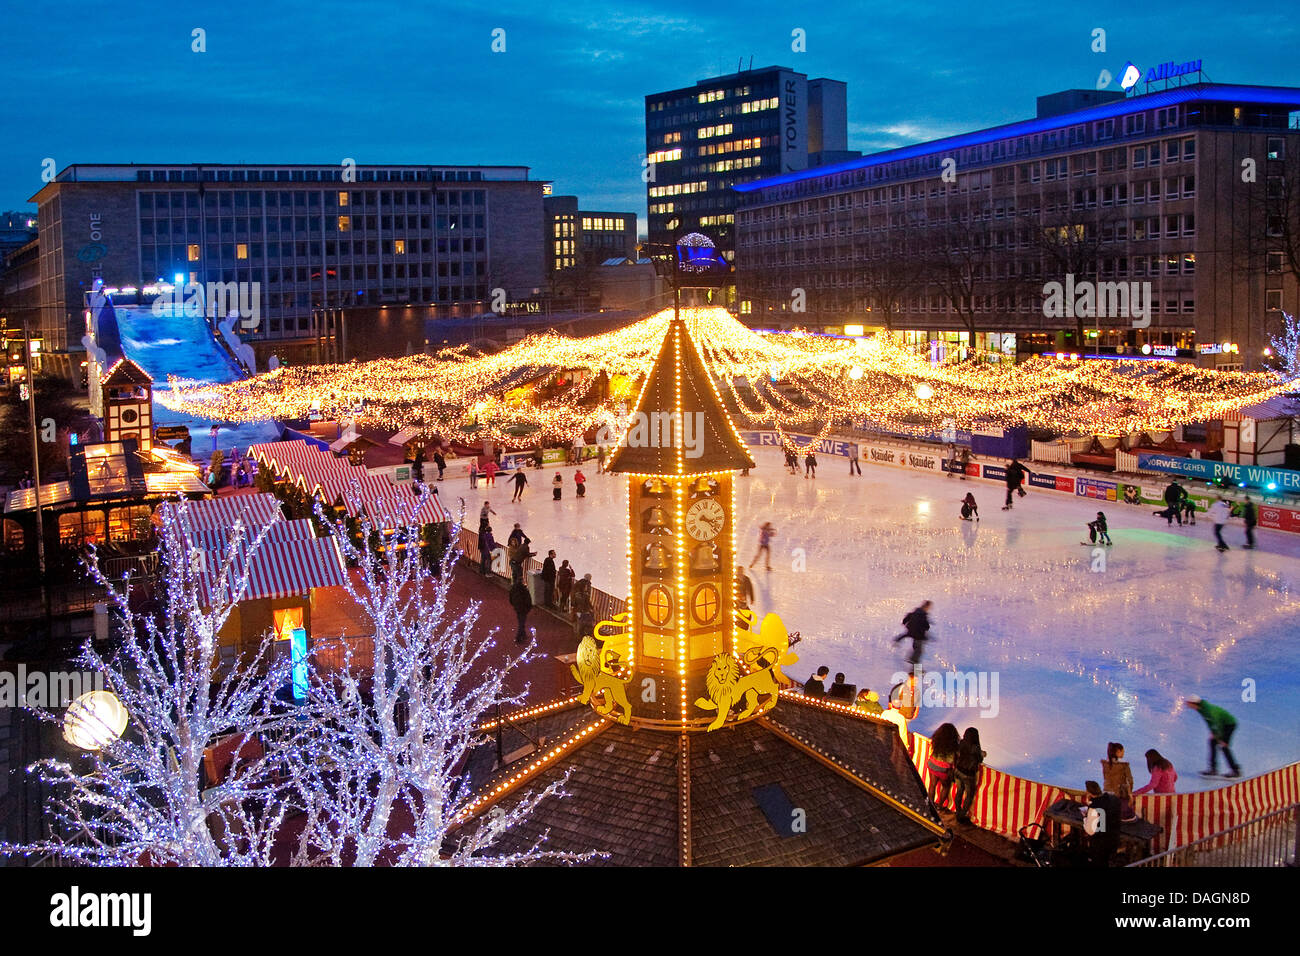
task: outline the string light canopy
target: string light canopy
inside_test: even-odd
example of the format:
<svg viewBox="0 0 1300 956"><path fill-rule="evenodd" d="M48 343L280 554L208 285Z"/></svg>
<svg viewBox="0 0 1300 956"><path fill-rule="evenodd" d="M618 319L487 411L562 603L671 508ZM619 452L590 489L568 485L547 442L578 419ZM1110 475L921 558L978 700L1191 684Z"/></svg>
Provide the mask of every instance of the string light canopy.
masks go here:
<svg viewBox="0 0 1300 956"><path fill-rule="evenodd" d="M718 306L681 309L706 366L731 413L753 426L824 435L837 426L856 424L915 434L930 433L945 425L1024 425L1063 434L1123 434L1212 420L1300 387L1300 380L1282 380L1270 373L1219 372L1182 363L1133 360L1081 361L1039 356L1017 364L974 362L935 363L886 333L867 338L755 332ZM297 419L310 415L352 418L362 405L366 420L395 430L414 425L467 441L489 438L509 447L575 439L603 427L618 436L674 315L667 309L613 332L576 338L546 332L487 356L465 345L431 354L336 365L281 367L246 380L218 385L171 380L172 390L157 399L182 414L233 422Z"/></svg>

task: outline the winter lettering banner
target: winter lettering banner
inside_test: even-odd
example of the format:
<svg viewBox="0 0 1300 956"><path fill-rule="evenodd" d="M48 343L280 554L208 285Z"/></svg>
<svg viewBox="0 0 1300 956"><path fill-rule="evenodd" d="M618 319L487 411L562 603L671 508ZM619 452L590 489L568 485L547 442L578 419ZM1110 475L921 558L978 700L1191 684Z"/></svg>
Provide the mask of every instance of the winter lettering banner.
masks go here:
<svg viewBox="0 0 1300 956"><path fill-rule="evenodd" d="M1139 453L1137 457L1140 470L1182 475L1206 481L1215 481L1222 478L1240 486L1266 489L1270 491L1300 493L1300 472L1285 469L1229 463L1204 459L1187 458L1151 453Z"/></svg>

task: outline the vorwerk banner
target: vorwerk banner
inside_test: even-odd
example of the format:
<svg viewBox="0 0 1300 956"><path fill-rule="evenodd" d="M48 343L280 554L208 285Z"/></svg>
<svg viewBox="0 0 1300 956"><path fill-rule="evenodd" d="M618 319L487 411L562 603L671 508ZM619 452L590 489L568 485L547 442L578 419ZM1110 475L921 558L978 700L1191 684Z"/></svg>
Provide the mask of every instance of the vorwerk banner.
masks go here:
<svg viewBox="0 0 1300 956"><path fill-rule="evenodd" d="M1183 475L1206 481L1214 481L1222 478L1239 485L1265 489L1271 483L1277 487L1272 489L1280 492L1300 492L1300 472L1276 468L1228 463L1204 459L1187 458L1151 453L1138 453L1138 466L1141 470Z"/></svg>

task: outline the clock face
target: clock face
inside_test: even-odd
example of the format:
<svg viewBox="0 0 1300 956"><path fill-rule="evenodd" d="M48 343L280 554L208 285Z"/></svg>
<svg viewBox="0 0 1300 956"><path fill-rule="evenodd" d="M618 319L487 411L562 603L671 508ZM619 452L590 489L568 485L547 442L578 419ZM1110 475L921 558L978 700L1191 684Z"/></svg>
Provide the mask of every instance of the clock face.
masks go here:
<svg viewBox="0 0 1300 956"><path fill-rule="evenodd" d="M725 523L725 513L721 504L715 499L706 499L695 502L687 511L685 524L687 532L695 539L701 541L711 540L720 533Z"/></svg>

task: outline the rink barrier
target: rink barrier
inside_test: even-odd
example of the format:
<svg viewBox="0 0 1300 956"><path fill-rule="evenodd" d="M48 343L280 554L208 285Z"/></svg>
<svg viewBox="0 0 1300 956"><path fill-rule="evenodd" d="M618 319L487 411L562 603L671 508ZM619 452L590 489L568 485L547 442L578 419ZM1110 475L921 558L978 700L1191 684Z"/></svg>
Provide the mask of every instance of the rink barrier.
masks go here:
<svg viewBox="0 0 1300 956"><path fill-rule="evenodd" d="M1027 489L1052 491L1117 504L1163 507L1163 488L1170 476L1158 474L1127 475L1115 473L1091 475L1061 474L1053 470L1035 470L1026 482ZM801 434L785 433L802 451L810 447L816 454L848 459L856 447L860 462L934 473L960 472L960 468L952 468L945 449L847 439L832 436L821 438ZM1300 534L1300 509L1257 500L1258 528ZM971 460L966 467L966 476L1005 485L1005 465ZM741 437L750 445L757 447L780 447L780 439L775 431L740 430ZM1198 513L1204 514L1215 494L1190 488L1190 497L1196 502Z"/></svg>
<svg viewBox="0 0 1300 956"><path fill-rule="evenodd" d="M1163 827L1161 851L1179 847L1288 807L1300 802L1300 761L1219 789L1176 794L1142 794L1134 797L1134 807L1139 817ZM1044 809L1060 798L1078 799L1082 791L1027 779L983 765L970 818L980 827L1015 841L1021 828L1029 824L1041 822ZM913 732L912 759L928 788L930 780L925 764L931 749L931 739Z"/></svg>

